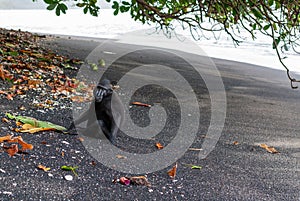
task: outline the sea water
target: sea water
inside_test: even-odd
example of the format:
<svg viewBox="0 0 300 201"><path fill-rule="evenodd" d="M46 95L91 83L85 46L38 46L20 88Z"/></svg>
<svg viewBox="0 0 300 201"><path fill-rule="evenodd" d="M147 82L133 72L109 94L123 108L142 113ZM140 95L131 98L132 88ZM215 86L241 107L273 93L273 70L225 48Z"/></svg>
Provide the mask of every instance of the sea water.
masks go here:
<svg viewBox="0 0 300 201"><path fill-rule="evenodd" d="M80 9L71 9L67 11L67 15L56 16L54 12L44 10L0 10L0 27L10 29L20 29L26 31L41 33L94 37L99 38L113 38L132 31L154 27L149 25L144 25L131 19L130 14L120 14L114 17L112 9L101 9L99 17L94 17L88 14L84 15ZM208 33L207 37L195 42L208 56L212 57L249 63L272 68L284 70L277 57L275 50L272 49L270 39L262 35L257 35L257 40L254 41L244 32L241 33L244 39L245 38L243 43L236 47L233 43L230 37L225 34L220 35L217 40ZM286 65L293 71L300 73L300 55L292 52L289 52L285 61ZM179 27L177 32L191 38L189 31L182 31Z"/></svg>

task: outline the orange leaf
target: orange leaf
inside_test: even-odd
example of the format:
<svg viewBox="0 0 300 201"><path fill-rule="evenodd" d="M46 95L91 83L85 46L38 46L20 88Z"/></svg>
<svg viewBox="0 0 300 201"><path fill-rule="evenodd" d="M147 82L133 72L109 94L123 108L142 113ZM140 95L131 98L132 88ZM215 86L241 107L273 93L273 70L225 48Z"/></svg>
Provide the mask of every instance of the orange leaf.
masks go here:
<svg viewBox="0 0 300 201"><path fill-rule="evenodd" d="M260 147L264 148L266 150L270 153L275 154L280 153L273 147L269 146L265 144L260 144Z"/></svg>
<svg viewBox="0 0 300 201"><path fill-rule="evenodd" d="M0 65L0 78L3 80L5 80L5 76L4 72L3 67L4 66Z"/></svg>
<svg viewBox="0 0 300 201"><path fill-rule="evenodd" d="M157 150L158 149L163 149L164 148L163 145L159 144L161 143L156 143Z"/></svg>
<svg viewBox="0 0 300 201"><path fill-rule="evenodd" d="M2 122L7 123L9 123L9 120L6 118L2 118Z"/></svg>
<svg viewBox="0 0 300 201"><path fill-rule="evenodd" d="M18 142L22 147L22 151L28 150L32 150L33 149L33 145L31 144L29 144L24 141L23 140L21 136L18 137Z"/></svg>
<svg viewBox="0 0 300 201"><path fill-rule="evenodd" d="M41 81L39 80L28 80L28 85L31 86L36 87L36 86L41 84Z"/></svg>
<svg viewBox="0 0 300 201"><path fill-rule="evenodd" d="M11 94L7 94L6 98L9 100L13 100L13 95Z"/></svg>
<svg viewBox="0 0 300 201"><path fill-rule="evenodd" d="M0 137L0 143L5 142L3 141L8 141L12 139L12 136L11 135L8 135Z"/></svg>
<svg viewBox="0 0 300 201"><path fill-rule="evenodd" d="M138 102L132 102L132 105L142 106L147 107L151 107L151 105L149 104Z"/></svg>
<svg viewBox="0 0 300 201"><path fill-rule="evenodd" d="M174 180L176 176L177 168L177 163L176 163L171 170L168 171L168 175Z"/></svg>
<svg viewBox="0 0 300 201"><path fill-rule="evenodd" d="M13 144L9 147L8 148L6 151L11 157L15 155L18 151L18 145L17 144Z"/></svg>

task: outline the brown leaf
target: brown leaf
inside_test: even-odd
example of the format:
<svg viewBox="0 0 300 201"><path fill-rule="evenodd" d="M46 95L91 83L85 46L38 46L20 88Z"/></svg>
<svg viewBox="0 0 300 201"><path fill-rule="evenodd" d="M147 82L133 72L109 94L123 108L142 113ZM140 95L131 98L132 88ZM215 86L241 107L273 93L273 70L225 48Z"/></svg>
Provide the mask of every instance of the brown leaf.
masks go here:
<svg viewBox="0 0 300 201"><path fill-rule="evenodd" d="M33 149L33 145L31 144L29 144L24 141L23 140L21 136L16 137L18 138L18 142L22 147L22 151L28 150L32 150Z"/></svg>
<svg viewBox="0 0 300 201"><path fill-rule="evenodd" d="M5 75L3 67L3 65L0 65L0 78L3 80L5 80Z"/></svg>
<svg viewBox="0 0 300 201"><path fill-rule="evenodd" d="M133 176L135 177L131 177L129 178L132 183L136 185L141 185L150 187L151 186L150 181L149 183L146 176Z"/></svg>
<svg viewBox="0 0 300 201"><path fill-rule="evenodd" d="M238 141L234 141L233 144L234 145L238 145L240 143Z"/></svg>
<svg viewBox="0 0 300 201"><path fill-rule="evenodd" d="M158 148L159 150L164 148L164 146L160 143L158 143L160 142L156 143L157 150Z"/></svg>
<svg viewBox="0 0 300 201"><path fill-rule="evenodd" d="M80 137L76 138L81 142L85 141L84 140L84 138Z"/></svg>
<svg viewBox="0 0 300 201"><path fill-rule="evenodd" d="M12 94L7 94L6 98L9 100L13 100L13 96L15 95Z"/></svg>
<svg viewBox="0 0 300 201"><path fill-rule="evenodd" d="M132 105L142 106L147 107L151 107L151 105L149 104L138 102L132 102Z"/></svg>
<svg viewBox="0 0 300 201"><path fill-rule="evenodd" d="M12 139L12 135L8 135L0 137L0 143L5 142L3 141L8 141Z"/></svg>
<svg viewBox="0 0 300 201"><path fill-rule="evenodd" d="M168 171L168 175L174 180L176 176L177 168L177 163L176 163L171 170Z"/></svg>
<svg viewBox="0 0 300 201"><path fill-rule="evenodd" d="M12 144L11 146L6 149L6 151L11 157L15 155L18 151L18 145L16 144Z"/></svg>
<svg viewBox="0 0 300 201"><path fill-rule="evenodd" d="M6 118L2 118L2 122L7 123L9 123L9 120Z"/></svg>
<svg viewBox="0 0 300 201"><path fill-rule="evenodd" d="M275 154L280 153L273 147L269 146L265 144L260 144L260 147L264 148L266 150L270 153Z"/></svg>

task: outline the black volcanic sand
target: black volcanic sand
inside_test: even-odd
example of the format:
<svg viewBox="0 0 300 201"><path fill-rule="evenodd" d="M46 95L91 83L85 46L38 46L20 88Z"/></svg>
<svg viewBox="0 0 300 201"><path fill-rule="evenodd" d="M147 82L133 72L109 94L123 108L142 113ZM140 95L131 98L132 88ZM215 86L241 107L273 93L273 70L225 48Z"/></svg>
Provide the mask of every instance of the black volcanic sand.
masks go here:
<svg viewBox="0 0 300 201"><path fill-rule="evenodd" d="M22 159L20 155L11 158L4 152L0 153L1 162L0 167L0 200L7 200L300 200L300 176L300 141L299 134L300 110L299 103L300 95L299 90L292 90L284 72L248 64L217 59L213 59L222 77L226 91L227 105L225 126L214 150L203 160L198 160L198 151L188 151L177 161L178 169L175 183L170 179L167 172L173 165L153 173L146 174L152 187L115 184L111 180L125 176L136 176L113 170L103 165L90 156L76 135L66 135L56 132L45 132L34 134L21 134L24 140L34 145L34 149ZM199 131L195 140L191 147L200 148L205 139L210 120L211 106L207 88L202 80L181 61L177 61L172 56L151 50L128 55L109 70L106 76L116 80L131 67L140 64L150 64L155 60L177 68L186 77L193 88L199 101L201 115ZM157 151L154 143L158 141L165 145L171 142L178 127L180 112L178 108L178 103L170 91L161 89L158 94L156 88L145 87L139 89L131 100L147 101L149 103L158 103L167 108L167 113L170 117L167 122L167 128L152 140L135 139L122 133L117 138L118 147L128 152L143 153L149 153ZM85 60L89 53L103 41L98 39L58 37L47 40L43 44L61 54ZM23 114L37 118L61 124L66 127L72 122L72 109L69 103L66 108L45 113L37 111L29 106ZM150 108L134 107L131 110L131 117L137 125L144 126L149 124L148 112ZM18 106L27 104L17 99L13 101L1 100L1 117L7 112L18 112ZM78 166L77 172L79 176L70 181L65 180L64 176L73 173L60 170L61 165ZM104 49L103 51L115 52L123 48L130 48L130 44L112 43L110 50ZM273 155L258 146L262 143L273 146L281 153ZM202 57L190 54L184 54L196 63L201 63ZM36 169L39 163L51 168L49 173ZM9 132L6 124L1 122L1 135ZM119 94L126 96L126 86L120 86ZM192 169L185 164L200 165L202 169ZM67 70L70 76L75 76L76 72ZM154 161L144 161L150 165ZM203 63L202 67L207 68ZM234 145L235 140L238 144ZM95 74L94 70L91 75Z"/></svg>

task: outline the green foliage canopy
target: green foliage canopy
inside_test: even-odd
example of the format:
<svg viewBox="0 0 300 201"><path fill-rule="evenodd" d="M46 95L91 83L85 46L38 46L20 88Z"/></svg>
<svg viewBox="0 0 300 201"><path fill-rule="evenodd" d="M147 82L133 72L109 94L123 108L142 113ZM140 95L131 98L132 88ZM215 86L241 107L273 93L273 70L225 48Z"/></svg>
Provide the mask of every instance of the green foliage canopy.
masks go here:
<svg viewBox="0 0 300 201"><path fill-rule="evenodd" d="M106 0L104 1L111 3L115 16L119 13L130 12L132 18L143 23L154 23L168 35L174 30L178 23L185 29L189 29L195 40L199 39L206 31L211 32L224 32L228 34L237 45L244 39L240 37L240 31L246 31L255 41L257 32L264 34L272 39L272 45L276 52L281 63L286 69L289 80L290 79L292 88L298 88L292 84L300 81L291 77L289 69L284 63L284 57L281 56L283 52L291 49L298 53L296 49L299 45L300 31L300 5L299 1L289 0L130 0L116 1ZM94 16L98 15L100 8L97 4L97 0L69 0L76 2L76 6L83 8L84 13L89 13ZM56 10L56 15L60 15L61 12L65 14L68 7L64 4L65 0L44 0L48 5L47 10Z"/></svg>

